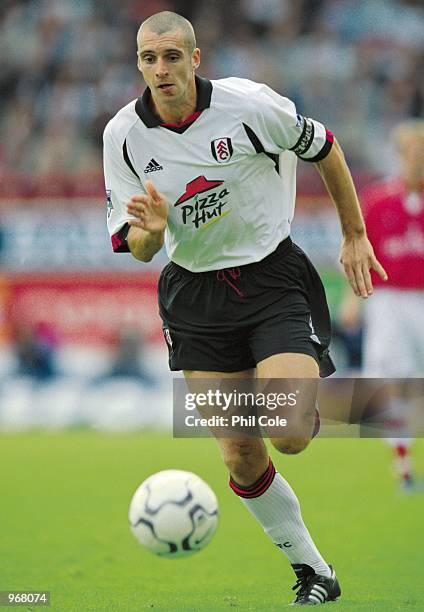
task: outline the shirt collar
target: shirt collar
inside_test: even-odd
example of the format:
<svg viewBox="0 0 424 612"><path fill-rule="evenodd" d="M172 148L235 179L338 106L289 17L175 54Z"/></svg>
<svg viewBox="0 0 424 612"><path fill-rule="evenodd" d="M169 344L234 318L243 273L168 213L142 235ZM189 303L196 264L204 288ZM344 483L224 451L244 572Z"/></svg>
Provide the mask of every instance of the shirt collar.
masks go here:
<svg viewBox="0 0 424 612"><path fill-rule="evenodd" d="M174 127L165 125L162 122L160 118L155 115L151 107L151 92L147 86L142 96L137 99L135 106L136 113L148 128L153 128L162 125L171 129L179 129ZM197 93L197 99L196 112L194 113L195 119L199 116L202 111L210 107L212 91L212 84L210 80L200 77L196 74L195 78ZM191 125L186 123L182 124L185 128Z"/></svg>

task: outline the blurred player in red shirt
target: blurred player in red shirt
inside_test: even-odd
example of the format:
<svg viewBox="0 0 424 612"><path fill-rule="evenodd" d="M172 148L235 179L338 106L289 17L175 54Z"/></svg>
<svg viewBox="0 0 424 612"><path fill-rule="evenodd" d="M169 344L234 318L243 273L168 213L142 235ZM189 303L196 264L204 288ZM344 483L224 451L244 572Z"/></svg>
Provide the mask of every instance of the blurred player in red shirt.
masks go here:
<svg viewBox="0 0 424 612"><path fill-rule="evenodd" d="M399 176L373 185L363 192L361 198L368 234L377 258L388 273L388 280L384 282L372 272L375 294L365 305L364 366L365 374L370 377L403 378L424 377L424 209L423 184L424 157L424 119L401 122L394 132L395 143L399 158ZM395 467L404 488L409 489L413 484L409 454L410 439L406 437L406 420L411 408L406 389L407 385L397 385L387 405L387 419L394 424L394 435L403 436L390 439L395 451Z"/></svg>

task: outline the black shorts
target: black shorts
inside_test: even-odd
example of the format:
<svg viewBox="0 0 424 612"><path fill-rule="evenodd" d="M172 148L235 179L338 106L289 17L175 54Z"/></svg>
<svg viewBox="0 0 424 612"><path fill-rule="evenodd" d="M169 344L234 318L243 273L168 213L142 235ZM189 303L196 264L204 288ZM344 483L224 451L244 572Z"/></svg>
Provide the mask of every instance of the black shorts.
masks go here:
<svg viewBox="0 0 424 612"><path fill-rule="evenodd" d="M233 268L207 272L192 273L171 261L162 271L159 281L159 309L163 324L164 336L169 348L169 364L171 370L189 370L234 372L254 368L258 362L274 354L290 352L310 355L318 362L322 378L336 371L328 353L331 331L330 318L323 285L317 272L304 252L288 237L269 255L259 262Z"/></svg>

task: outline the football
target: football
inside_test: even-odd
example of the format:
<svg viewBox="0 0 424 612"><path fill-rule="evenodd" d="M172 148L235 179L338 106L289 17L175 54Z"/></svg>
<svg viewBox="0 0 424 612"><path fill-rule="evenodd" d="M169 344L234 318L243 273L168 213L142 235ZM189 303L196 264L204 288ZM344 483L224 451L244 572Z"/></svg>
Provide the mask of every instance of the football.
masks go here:
<svg viewBox="0 0 424 612"><path fill-rule="evenodd" d="M130 504L129 515L131 530L139 542L155 555L171 558L187 557L202 550L211 540L216 530L218 521L218 505L216 496L210 487L196 474L185 471L172 469L155 473L144 481L135 492Z"/></svg>

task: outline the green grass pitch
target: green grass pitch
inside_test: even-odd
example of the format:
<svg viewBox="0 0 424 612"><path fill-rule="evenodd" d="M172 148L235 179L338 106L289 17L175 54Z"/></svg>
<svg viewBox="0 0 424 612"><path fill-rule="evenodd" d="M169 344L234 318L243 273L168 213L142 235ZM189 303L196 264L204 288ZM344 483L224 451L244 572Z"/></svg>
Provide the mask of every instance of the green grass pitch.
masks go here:
<svg viewBox="0 0 424 612"><path fill-rule="evenodd" d="M112 435L87 431L71 431L66 433L2 434L0 438L0 590L51 590L51 610L83 612L92 610L127 611L139 610L184 611L259 610L268 612L285 609L292 598L293 573L283 554L273 546L227 486L227 475L213 440L174 440L164 435L140 433ZM401 496L397 493L389 469L389 450L378 440L322 440L317 440L301 455L288 457L272 453L277 467L290 482L300 498L305 520L324 555L336 568L343 590L341 602L328 605L329 610L361 610L365 611L424 610L421 575L424 558L423 535L424 495ZM172 467L195 471L213 487L219 499L221 516L217 534L207 549L189 559L171 560L157 558L141 548L128 529L127 512L132 493L142 480L155 471ZM417 464L423 464L423 450L419 440L416 444ZM26 610L38 609L25 605Z"/></svg>

